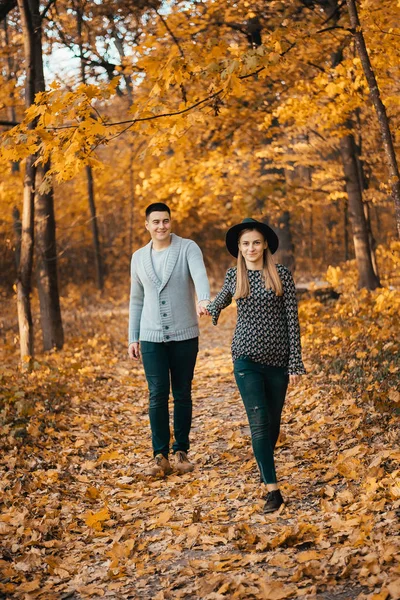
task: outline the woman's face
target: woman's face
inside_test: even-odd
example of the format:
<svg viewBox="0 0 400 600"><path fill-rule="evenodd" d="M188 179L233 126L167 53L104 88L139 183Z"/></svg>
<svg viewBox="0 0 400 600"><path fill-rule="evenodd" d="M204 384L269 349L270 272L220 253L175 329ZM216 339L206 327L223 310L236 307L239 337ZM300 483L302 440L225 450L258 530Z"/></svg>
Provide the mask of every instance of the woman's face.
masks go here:
<svg viewBox="0 0 400 600"><path fill-rule="evenodd" d="M256 230L251 230L247 231L245 230L240 237L239 242L239 248L245 260L247 267L253 269L261 269L263 265L263 252L267 247L267 243L261 233Z"/></svg>

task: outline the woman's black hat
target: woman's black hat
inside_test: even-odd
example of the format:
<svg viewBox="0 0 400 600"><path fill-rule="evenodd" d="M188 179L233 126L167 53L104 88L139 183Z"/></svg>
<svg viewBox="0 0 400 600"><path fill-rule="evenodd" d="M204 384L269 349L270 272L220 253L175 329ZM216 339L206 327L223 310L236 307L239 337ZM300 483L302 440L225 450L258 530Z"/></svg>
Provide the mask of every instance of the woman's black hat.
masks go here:
<svg viewBox="0 0 400 600"><path fill-rule="evenodd" d="M226 234L226 246L231 255L237 258L239 252L238 243L239 233L245 229L257 229L262 233L268 245L270 251L273 255L279 247L279 239L270 226L251 218L246 218L240 223L230 228Z"/></svg>

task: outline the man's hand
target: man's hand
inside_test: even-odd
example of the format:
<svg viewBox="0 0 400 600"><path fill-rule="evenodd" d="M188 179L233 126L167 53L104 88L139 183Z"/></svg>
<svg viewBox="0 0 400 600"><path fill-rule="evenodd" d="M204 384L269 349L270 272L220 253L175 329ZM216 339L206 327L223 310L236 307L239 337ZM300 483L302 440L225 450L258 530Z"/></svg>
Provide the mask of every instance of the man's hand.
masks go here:
<svg viewBox="0 0 400 600"><path fill-rule="evenodd" d="M210 314L206 308L206 307L210 302L210 300L203 300L199 302L198 301L196 309L197 315L197 316L201 318L201 316Z"/></svg>
<svg viewBox="0 0 400 600"><path fill-rule="evenodd" d="M140 346L139 342L134 342L130 344L129 343L128 351L129 357L134 360L139 360L140 358Z"/></svg>
<svg viewBox="0 0 400 600"><path fill-rule="evenodd" d="M299 383L301 379L302 376L297 374L293 374L289 375L289 384L294 385Z"/></svg>

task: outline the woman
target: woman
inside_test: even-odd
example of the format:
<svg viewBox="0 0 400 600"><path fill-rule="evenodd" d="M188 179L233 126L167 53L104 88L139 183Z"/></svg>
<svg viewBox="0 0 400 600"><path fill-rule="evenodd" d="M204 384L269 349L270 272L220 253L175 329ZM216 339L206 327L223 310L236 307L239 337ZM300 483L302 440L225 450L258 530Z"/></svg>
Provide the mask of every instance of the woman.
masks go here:
<svg viewBox="0 0 400 600"><path fill-rule="evenodd" d="M227 250L237 259L237 267L228 269L223 287L214 300L206 308L213 318L213 325L217 324L221 310L228 306L234 297L237 304L237 323L232 342L232 354L235 378L247 413L251 432L253 450L260 471L261 479L268 487L264 511L268 513L278 510L283 501L277 482L274 461L274 450L279 435L281 415L285 399L288 383L296 383L305 372L301 354L300 332L294 282L290 271L282 265L274 263L272 256L278 248L279 241L273 230L264 223L248 218L228 230L226 237Z"/></svg>

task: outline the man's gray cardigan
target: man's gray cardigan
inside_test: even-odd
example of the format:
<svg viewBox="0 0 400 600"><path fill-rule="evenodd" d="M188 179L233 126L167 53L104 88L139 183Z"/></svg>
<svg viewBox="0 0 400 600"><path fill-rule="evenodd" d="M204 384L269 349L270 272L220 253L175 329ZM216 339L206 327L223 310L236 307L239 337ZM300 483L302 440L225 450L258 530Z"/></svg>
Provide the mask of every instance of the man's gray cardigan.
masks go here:
<svg viewBox="0 0 400 600"><path fill-rule="evenodd" d="M199 336L198 318L196 313L195 292L198 301L209 299L210 295L209 285L201 251L195 242L172 234L168 257L165 266L163 281L159 280L154 270L151 257L152 247L152 242L135 252L132 257L131 264L131 287L129 313L129 343L141 341L161 342L182 341Z"/></svg>

